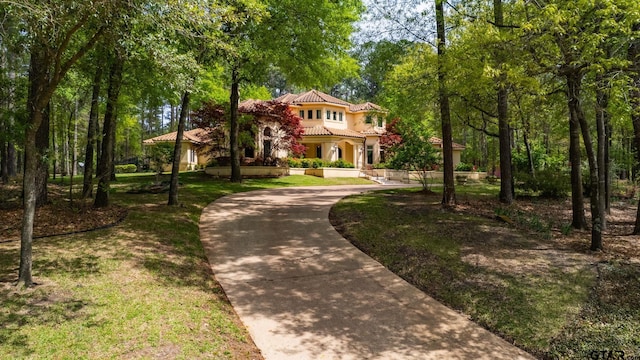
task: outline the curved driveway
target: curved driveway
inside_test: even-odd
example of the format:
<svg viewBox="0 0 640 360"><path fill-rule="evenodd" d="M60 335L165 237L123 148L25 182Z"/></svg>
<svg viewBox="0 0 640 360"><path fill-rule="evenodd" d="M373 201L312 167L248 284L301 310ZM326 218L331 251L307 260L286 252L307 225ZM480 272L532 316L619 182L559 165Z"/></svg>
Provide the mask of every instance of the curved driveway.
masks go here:
<svg viewBox="0 0 640 360"><path fill-rule="evenodd" d="M204 210L200 220L200 235L214 273L265 359L528 359L532 357L427 296L357 249L335 231L328 219L329 208L343 196L383 188L383 186L355 186L286 188L239 193L218 199Z"/></svg>

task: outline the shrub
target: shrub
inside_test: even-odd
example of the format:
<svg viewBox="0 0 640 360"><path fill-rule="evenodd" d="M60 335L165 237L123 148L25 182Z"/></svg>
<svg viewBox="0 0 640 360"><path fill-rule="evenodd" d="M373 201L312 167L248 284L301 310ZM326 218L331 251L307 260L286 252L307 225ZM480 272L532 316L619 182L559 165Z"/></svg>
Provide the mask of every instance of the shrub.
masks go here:
<svg viewBox="0 0 640 360"><path fill-rule="evenodd" d="M304 168L310 168L311 166L311 160L309 159L301 159L300 164L301 167Z"/></svg>
<svg viewBox="0 0 640 360"><path fill-rule="evenodd" d="M570 179L569 174L563 171L549 170L540 170L534 177L527 173L520 172L516 173L514 177L516 181L516 187L526 191L540 192L540 197L557 198L559 199L567 197L568 193L571 189Z"/></svg>
<svg viewBox="0 0 640 360"><path fill-rule="evenodd" d="M355 168L354 164L353 164L342 159L338 159L340 160L337 160L328 164L329 167L342 168Z"/></svg>
<svg viewBox="0 0 640 360"><path fill-rule="evenodd" d="M297 158L287 158L287 163L289 167L294 168L301 168L302 166L302 160Z"/></svg>
<svg viewBox="0 0 640 360"><path fill-rule="evenodd" d="M133 173L137 172L137 166L134 164L127 164L123 165L115 165L115 172L118 173Z"/></svg>
<svg viewBox="0 0 640 360"><path fill-rule="evenodd" d="M461 162L461 163L458 164L455 169L457 171L472 171L473 169L473 164L470 164Z"/></svg>
<svg viewBox="0 0 640 360"><path fill-rule="evenodd" d="M315 158L317 159L312 159L311 166L311 167L315 169L324 167L325 166L325 162L321 159Z"/></svg>
<svg viewBox="0 0 640 360"><path fill-rule="evenodd" d="M375 169L384 169L391 168L391 165L385 162L386 163L380 163L374 164L371 166Z"/></svg>

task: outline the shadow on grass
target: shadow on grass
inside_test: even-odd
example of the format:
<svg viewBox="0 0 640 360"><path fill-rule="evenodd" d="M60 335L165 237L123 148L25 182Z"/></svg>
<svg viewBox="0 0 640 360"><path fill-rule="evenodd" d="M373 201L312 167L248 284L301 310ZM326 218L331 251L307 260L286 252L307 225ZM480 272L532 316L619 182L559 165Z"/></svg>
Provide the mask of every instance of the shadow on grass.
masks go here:
<svg viewBox="0 0 640 360"><path fill-rule="evenodd" d="M29 329L37 327L48 327L52 329L61 324L82 319L82 323L85 328L100 326L101 322L95 320L86 310L96 306L89 302L64 295L53 293L38 287L27 290L17 291L13 283L0 283L0 299L2 306L0 313L0 344L11 353L5 355L9 357L28 357L37 351L32 346L39 346L43 338L31 339Z"/></svg>

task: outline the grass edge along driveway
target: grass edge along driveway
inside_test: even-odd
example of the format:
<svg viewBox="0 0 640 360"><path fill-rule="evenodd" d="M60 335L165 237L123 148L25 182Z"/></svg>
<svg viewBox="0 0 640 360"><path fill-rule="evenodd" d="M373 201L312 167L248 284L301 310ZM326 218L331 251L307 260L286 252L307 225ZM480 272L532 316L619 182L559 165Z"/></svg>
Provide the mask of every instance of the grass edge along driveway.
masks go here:
<svg viewBox="0 0 640 360"><path fill-rule="evenodd" d="M19 292L12 284L17 275L19 240L0 243L0 358L167 358L260 359L261 355L237 317L211 271L199 239L198 221L204 207L219 197L236 192L286 186L357 184L370 183L360 179L325 179L303 176L293 176L284 178L245 180L241 185L222 180L215 180L200 173L182 173L179 197L180 206L167 207L167 194L130 194L126 191L154 181L153 175L120 175L113 185L112 198L114 204L126 207L130 213L124 222L113 228L91 232L40 239L34 242L34 278L39 286ZM63 197L52 201L66 201ZM81 179L76 179L76 184L82 184Z"/></svg>
<svg viewBox="0 0 640 360"><path fill-rule="evenodd" d="M471 319L539 358L549 359L620 358L638 358L640 354L640 267L637 262L613 261L600 262L593 254L561 248L546 236L508 226L493 219L440 210L440 194L425 195L416 189L382 191L347 197L333 207L330 218L335 227L355 245L394 272L446 305L468 315ZM494 190L485 196L496 197Z"/></svg>

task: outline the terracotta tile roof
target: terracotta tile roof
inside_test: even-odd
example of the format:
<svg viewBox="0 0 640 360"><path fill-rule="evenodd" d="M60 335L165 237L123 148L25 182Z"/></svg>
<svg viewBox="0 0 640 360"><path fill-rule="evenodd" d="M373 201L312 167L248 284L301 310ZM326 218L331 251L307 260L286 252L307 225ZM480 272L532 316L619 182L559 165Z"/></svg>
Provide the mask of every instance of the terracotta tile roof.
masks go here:
<svg viewBox="0 0 640 360"><path fill-rule="evenodd" d="M383 109L378 105L370 102L366 102L366 103L354 105L352 104L350 107L350 111L354 112L365 111L382 111Z"/></svg>
<svg viewBox="0 0 640 360"><path fill-rule="evenodd" d="M208 140L207 134L208 134L207 130L198 128L192 130L184 131L182 140L197 144L206 143ZM152 144L156 142L175 142L177 135L177 131L158 136L153 138L147 139L142 142L145 144Z"/></svg>
<svg viewBox="0 0 640 360"><path fill-rule="evenodd" d="M381 135L387 132L385 131L387 130L380 128L373 128L362 131L361 133L365 135Z"/></svg>
<svg viewBox="0 0 640 360"><path fill-rule="evenodd" d="M304 130L303 137L312 136L336 136L358 138L366 138L363 134L352 130L346 129L338 129L326 127L326 126L319 125L312 127L305 127Z"/></svg>
<svg viewBox="0 0 640 360"><path fill-rule="evenodd" d="M350 107L353 106L352 104L322 92L315 90L311 90L305 93L297 94L286 94L275 99L277 101L291 104L316 103L327 103Z"/></svg>
<svg viewBox="0 0 640 360"><path fill-rule="evenodd" d="M256 100L250 99L239 103L238 110L239 112L244 113L249 113L256 110L255 105L260 103L264 103L266 101L260 100Z"/></svg>
<svg viewBox="0 0 640 360"><path fill-rule="evenodd" d="M431 137L429 140L429 142L433 145L437 145L440 147L442 147L442 139L437 137ZM452 145L454 149L463 149L467 148L463 145L453 142L453 145Z"/></svg>

